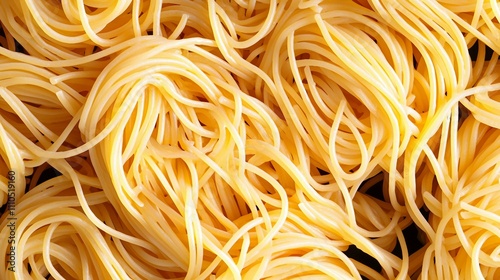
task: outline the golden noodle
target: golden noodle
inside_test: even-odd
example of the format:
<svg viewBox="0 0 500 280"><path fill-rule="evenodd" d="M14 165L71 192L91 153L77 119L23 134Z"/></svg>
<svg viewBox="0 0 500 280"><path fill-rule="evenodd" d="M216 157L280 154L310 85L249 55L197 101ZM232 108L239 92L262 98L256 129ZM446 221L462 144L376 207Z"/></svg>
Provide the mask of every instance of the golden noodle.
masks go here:
<svg viewBox="0 0 500 280"><path fill-rule="evenodd" d="M132 0L107 3L100 1L3 1L0 8L0 200L3 206L0 223L1 279L301 279L495 279L500 277L500 209L498 204L500 185L500 100L499 27L500 9L496 1L405 1L383 0L334 1L309 0L161 1Z"/></svg>

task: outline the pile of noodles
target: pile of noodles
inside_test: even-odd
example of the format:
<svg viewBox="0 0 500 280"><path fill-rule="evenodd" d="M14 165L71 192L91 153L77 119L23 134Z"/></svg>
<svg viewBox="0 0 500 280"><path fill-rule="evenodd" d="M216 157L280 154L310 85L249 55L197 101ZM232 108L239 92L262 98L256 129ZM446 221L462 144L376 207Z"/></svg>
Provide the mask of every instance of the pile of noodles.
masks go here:
<svg viewBox="0 0 500 280"><path fill-rule="evenodd" d="M345 1L309 0L108 1L0 0L0 215L0 279L303 279L498 279L500 275L500 8L496 1L424 1L368 0Z"/></svg>

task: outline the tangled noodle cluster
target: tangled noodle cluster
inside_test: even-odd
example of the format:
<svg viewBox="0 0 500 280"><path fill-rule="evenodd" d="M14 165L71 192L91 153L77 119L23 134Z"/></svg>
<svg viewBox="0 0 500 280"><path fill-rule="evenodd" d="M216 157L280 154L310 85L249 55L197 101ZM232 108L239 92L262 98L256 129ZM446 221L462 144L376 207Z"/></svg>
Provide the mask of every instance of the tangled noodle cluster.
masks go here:
<svg viewBox="0 0 500 280"><path fill-rule="evenodd" d="M0 201L3 206L0 223L0 279L247 279L363 279L500 279L500 5L494 1L308 0L108 1L0 0Z"/></svg>

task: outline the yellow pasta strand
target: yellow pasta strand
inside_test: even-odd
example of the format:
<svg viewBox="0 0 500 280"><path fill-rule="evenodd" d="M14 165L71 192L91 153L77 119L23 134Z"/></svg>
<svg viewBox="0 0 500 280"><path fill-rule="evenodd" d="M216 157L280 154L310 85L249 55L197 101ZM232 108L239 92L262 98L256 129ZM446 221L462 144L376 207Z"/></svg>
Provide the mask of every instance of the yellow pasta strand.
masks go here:
<svg viewBox="0 0 500 280"><path fill-rule="evenodd" d="M223 0L195 1L163 0L95 1L2 0L0 6L0 264L0 279L440 279L497 279L500 275L500 69L500 9L496 1L292 0Z"/></svg>

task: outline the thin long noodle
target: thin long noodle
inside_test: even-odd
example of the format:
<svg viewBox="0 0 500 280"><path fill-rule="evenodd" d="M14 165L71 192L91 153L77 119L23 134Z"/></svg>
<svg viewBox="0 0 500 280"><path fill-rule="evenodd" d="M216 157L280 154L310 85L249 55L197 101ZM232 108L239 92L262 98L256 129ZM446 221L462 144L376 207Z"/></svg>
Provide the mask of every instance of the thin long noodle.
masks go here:
<svg viewBox="0 0 500 280"><path fill-rule="evenodd" d="M500 25L500 7L495 0L427 0L411 1L377 0L334 1L318 0L211 0L207 1L153 0L102 1L0 0L0 203L0 279L436 279L496 279L500 277Z"/></svg>

